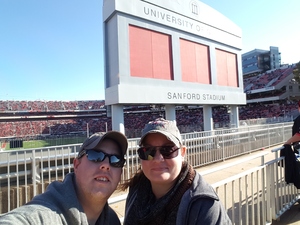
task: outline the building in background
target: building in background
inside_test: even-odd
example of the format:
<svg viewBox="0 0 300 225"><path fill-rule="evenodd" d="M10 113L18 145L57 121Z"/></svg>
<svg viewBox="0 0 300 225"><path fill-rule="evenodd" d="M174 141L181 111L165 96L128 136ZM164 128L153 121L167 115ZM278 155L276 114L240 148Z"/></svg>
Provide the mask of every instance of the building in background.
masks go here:
<svg viewBox="0 0 300 225"><path fill-rule="evenodd" d="M246 75L256 73L261 73L266 72L266 71L280 68L281 64L281 54L279 51L278 47L276 47L270 46L270 50L267 50L255 49L249 52L242 54L242 67L243 75Z"/></svg>

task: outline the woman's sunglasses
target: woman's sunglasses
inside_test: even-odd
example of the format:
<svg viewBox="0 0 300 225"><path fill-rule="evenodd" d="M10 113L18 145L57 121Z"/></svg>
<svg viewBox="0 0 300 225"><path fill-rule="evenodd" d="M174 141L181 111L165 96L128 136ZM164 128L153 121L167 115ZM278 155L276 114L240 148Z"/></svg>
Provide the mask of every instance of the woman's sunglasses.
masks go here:
<svg viewBox="0 0 300 225"><path fill-rule="evenodd" d="M107 154L100 150L89 149L91 150L84 150L79 153L78 158L78 159L82 157L85 153L89 161L98 162L103 162L107 156L109 159L109 164L113 167L117 167L119 168L124 166L125 160L124 158L119 155L111 154Z"/></svg>
<svg viewBox="0 0 300 225"><path fill-rule="evenodd" d="M141 147L137 150L138 152L139 158L143 160L153 160L153 159L158 149L161 155L162 155L164 159L170 159L178 156L178 150L181 149L176 146L150 146L148 147Z"/></svg>

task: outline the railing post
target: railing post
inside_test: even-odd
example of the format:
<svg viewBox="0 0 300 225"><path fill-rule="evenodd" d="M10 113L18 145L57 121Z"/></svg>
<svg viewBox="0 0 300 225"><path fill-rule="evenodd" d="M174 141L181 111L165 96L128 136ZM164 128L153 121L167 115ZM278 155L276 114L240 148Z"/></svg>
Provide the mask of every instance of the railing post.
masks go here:
<svg viewBox="0 0 300 225"><path fill-rule="evenodd" d="M261 165L263 166L265 162L265 155L261 156Z"/></svg>
<svg viewBox="0 0 300 225"><path fill-rule="evenodd" d="M225 143L223 131L222 131L221 135L222 141L222 156L224 162L225 160Z"/></svg>
<svg viewBox="0 0 300 225"><path fill-rule="evenodd" d="M268 146L270 149L271 144L270 135L270 126L268 123L268 133L267 131L268 135Z"/></svg>
<svg viewBox="0 0 300 225"><path fill-rule="evenodd" d="M270 219L271 222L273 220L271 219L276 219L276 198L279 196L275 195L275 181L274 164L273 164L268 167L270 167L269 174L269 178L270 183L269 185L269 189L267 187L267 192L269 191L268 196L269 194L268 199L269 205L268 209L270 209L270 213L268 219Z"/></svg>
<svg viewBox="0 0 300 225"><path fill-rule="evenodd" d="M271 182L272 184L270 173L271 175L271 165L268 165L267 168L266 185L266 217L267 221L272 221L272 217L271 212L272 211L271 206L271 201L272 197L271 192Z"/></svg>
<svg viewBox="0 0 300 225"><path fill-rule="evenodd" d="M267 186L268 187L265 179L266 179L267 175L266 177L266 167L265 165L262 169L261 174L261 180L262 186L261 184L262 190L262 202L261 209L262 211L261 218L263 222L269 222L271 221L267 221L266 214L268 213L265 211L269 209L266 206L266 199L267 201L266 192L263 190L267 190ZM262 160L264 161L264 155ZM264 165L264 162L261 164Z"/></svg>
<svg viewBox="0 0 300 225"><path fill-rule="evenodd" d="M40 183L40 164L41 160L38 158L36 158L35 151L34 149L32 153L31 164L31 176L33 188L33 195L34 197L37 193L37 184Z"/></svg>

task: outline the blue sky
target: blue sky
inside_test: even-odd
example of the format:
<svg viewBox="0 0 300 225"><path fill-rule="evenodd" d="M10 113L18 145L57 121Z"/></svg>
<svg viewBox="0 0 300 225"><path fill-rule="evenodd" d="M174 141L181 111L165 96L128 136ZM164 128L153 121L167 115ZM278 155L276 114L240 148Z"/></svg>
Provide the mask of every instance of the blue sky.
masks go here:
<svg viewBox="0 0 300 225"><path fill-rule="evenodd" d="M104 96L102 18L102 0L50 0L46 1L30 0L0 0L0 100L51 100L55 101L88 100L104 100ZM250 1L232 0L203 0L203 2L221 12L240 27L243 33L243 48L242 53L257 49L269 50L269 46L278 46L281 53L282 63L296 63L300 61L300 43L299 16L300 0L281 1L267 0L254 0Z"/></svg>

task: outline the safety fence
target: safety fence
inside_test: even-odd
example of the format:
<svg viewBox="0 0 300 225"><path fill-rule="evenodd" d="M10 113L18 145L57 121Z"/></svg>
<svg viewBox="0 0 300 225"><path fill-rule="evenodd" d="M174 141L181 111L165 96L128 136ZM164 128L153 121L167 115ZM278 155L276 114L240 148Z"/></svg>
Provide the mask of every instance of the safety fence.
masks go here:
<svg viewBox="0 0 300 225"><path fill-rule="evenodd" d="M216 175L225 169L237 167L239 164L243 164L260 158L260 164L243 172L214 183L212 185L226 209L233 225L262 225L271 224L273 220L279 219L281 215L293 206L300 198L300 194L297 188L295 188L293 184L286 184L284 174L285 165L284 158L278 156L279 152L283 147L272 149L273 159L266 162L266 157L270 152L257 153L239 160L237 160L233 163L227 164L200 172L201 176ZM112 205L126 200L127 193L108 199L110 204ZM123 222L124 216L119 219Z"/></svg>
<svg viewBox="0 0 300 225"><path fill-rule="evenodd" d="M281 158L278 157L271 161L253 169L213 184L221 199L223 201L234 224L264 224L264 221L275 219L281 215L289 205L293 205L298 197L297 191L291 186L284 183L284 167L278 167L277 164ZM15 150L0 152L0 213L4 213L22 205L29 201L35 195L43 192L49 183L55 180L62 180L66 174L72 171L72 162L80 146L75 144L45 148L33 149L19 151ZM202 132L182 134L184 142L188 149L186 159L192 165L196 168L200 166L206 165L249 153L279 144L290 137L291 133L291 123L287 124L282 124L251 126L235 129L222 130L207 132ZM129 139L129 145L126 158L126 164L123 170L122 180L127 179L133 174L140 165L136 152L138 145L138 139ZM123 201L122 196L109 199L111 204L119 201ZM232 193L230 196L225 193Z"/></svg>
<svg viewBox="0 0 300 225"><path fill-rule="evenodd" d="M278 157L278 153L282 148L282 147L271 150L275 153L274 159L260 165L216 183L212 184L228 212L233 224L240 225L249 224L254 225L260 225L271 224L272 220L276 220L298 200L299 200L300 196L298 189L292 184L286 184L284 174L285 165L284 164L284 157ZM262 156L262 161L264 161L265 156Z"/></svg>

